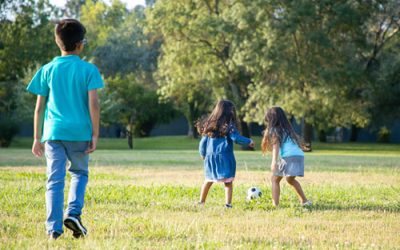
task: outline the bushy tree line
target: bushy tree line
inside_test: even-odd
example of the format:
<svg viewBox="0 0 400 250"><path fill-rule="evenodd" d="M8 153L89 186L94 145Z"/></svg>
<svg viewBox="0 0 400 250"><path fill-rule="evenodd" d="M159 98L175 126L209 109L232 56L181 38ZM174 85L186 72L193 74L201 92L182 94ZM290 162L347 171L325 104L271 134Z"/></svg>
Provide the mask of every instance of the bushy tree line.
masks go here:
<svg viewBox="0 0 400 250"><path fill-rule="evenodd" d="M97 65L108 83L101 94L103 125L120 124L125 128L132 146L132 135L147 136L156 123L169 121L179 111L187 118L189 125L189 135L196 136L194 121L211 110L214 101L220 98L230 98L237 105L242 132L249 136L248 122L262 123L265 110L272 105L280 105L294 118L303 125L303 137L310 143L313 128L323 135L331 127L351 127L354 138L358 128L373 124L377 127L391 124L400 114L400 49L400 4L394 0L369 1L361 0L327 0L323 1L307 0L217 0L147 1L147 7L139 6L129 11L122 2L115 0L109 6L100 0L68 0L65 8L57 8L49 4L48 0L28 0L0 1L0 21L0 120L16 122L27 117L34 103L24 93L24 86L36 68L59 53L52 39L53 25L51 20L66 16L80 19L88 28L88 43L83 56Z"/></svg>

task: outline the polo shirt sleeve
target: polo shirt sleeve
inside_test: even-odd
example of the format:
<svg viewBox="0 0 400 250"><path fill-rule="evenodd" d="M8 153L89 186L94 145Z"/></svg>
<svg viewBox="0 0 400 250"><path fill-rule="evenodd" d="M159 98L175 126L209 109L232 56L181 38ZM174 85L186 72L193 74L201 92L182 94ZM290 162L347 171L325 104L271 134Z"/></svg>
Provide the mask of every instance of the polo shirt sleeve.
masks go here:
<svg viewBox="0 0 400 250"><path fill-rule="evenodd" d="M44 96L48 96L49 94L49 88L43 67L36 72L36 73L28 85L27 90L32 93L37 95Z"/></svg>
<svg viewBox="0 0 400 250"><path fill-rule="evenodd" d="M93 66L89 76L88 83L87 87L88 91L96 89L103 88L104 86L104 84L102 78L98 69L94 64Z"/></svg>

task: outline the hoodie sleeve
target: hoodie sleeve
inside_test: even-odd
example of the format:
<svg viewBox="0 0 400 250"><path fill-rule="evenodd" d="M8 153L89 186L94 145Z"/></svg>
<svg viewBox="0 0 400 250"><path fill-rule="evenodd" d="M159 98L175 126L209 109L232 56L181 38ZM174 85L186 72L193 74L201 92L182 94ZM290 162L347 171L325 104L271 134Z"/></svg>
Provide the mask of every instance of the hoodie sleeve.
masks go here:
<svg viewBox="0 0 400 250"><path fill-rule="evenodd" d="M206 153L207 144L208 138L208 136L203 136L201 139L201 140L199 144L199 152L202 157L205 157Z"/></svg>
<svg viewBox="0 0 400 250"><path fill-rule="evenodd" d="M251 143L251 139L248 138L240 135L239 131L237 129L234 125L230 125L229 128L228 135L232 140L234 142L241 145L247 145Z"/></svg>

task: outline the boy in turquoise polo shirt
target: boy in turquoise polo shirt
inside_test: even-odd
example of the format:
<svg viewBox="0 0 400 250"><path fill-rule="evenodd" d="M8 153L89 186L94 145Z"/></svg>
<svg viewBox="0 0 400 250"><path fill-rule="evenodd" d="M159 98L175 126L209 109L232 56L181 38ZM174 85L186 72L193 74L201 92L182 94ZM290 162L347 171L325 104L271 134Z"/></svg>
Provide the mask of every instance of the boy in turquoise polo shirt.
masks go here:
<svg viewBox="0 0 400 250"><path fill-rule="evenodd" d="M55 30L55 40L61 51L61 55L39 69L29 84L27 90L37 95L36 106L34 116L34 140L31 153L40 158L45 153L47 165L46 206L47 212L46 229L50 239L57 239L63 232L63 224L72 231L75 238L87 236L87 229L83 226L80 218L84 204L85 191L88 180L88 169L89 153L95 151L99 134L100 109L96 90L104 86L101 76L96 66L80 59L79 55L82 51L86 42L84 36L87 30L79 21L72 19L64 19L57 23ZM68 206L63 217L64 187L67 163L70 162L68 169L71 175L71 182L68 199Z"/></svg>

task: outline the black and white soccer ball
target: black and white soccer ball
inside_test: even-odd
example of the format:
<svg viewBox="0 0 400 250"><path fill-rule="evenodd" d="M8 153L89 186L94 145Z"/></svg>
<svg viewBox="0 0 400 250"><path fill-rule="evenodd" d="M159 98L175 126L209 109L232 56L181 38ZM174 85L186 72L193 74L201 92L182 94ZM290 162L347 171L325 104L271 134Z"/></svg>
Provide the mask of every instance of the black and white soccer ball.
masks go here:
<svg viewBox="0 0 400 250"><path fill-rule="evenodd" d="M256 187L252 187L247 190L247 195L246 199L249 200L251 200L259 198L262 196L262 193L260 189Z"/></svg>

